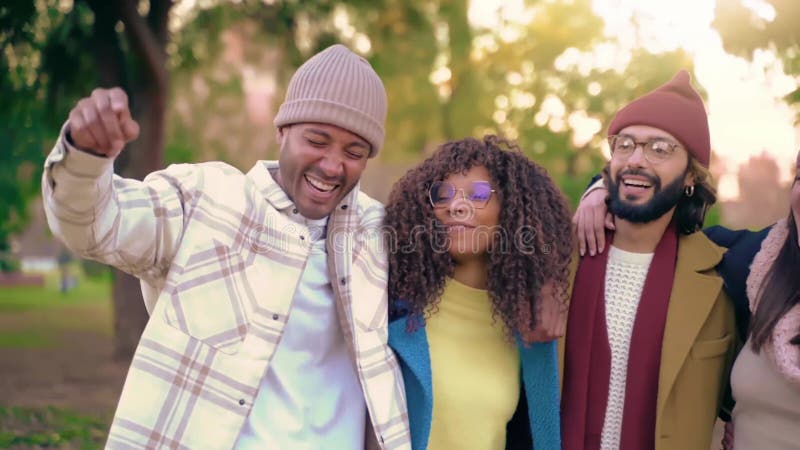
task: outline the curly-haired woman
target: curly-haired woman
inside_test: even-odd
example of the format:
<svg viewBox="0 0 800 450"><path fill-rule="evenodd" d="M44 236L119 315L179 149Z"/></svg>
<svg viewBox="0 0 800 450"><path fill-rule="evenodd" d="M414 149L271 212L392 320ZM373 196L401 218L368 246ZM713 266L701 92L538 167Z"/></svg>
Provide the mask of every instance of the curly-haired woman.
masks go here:
<svg viewBox="0 0 800 450"><path fill-rule="evenodd" d="M560 449L558 377L555 342L538 343L543 322L564 313L572 243L567 202L544 169L525 157L514 143L493 135L479 140L469 138L442 145L433 155L400 179L394 187L387 206L386 225L391 241L389 292L391 313L388 341L398 356L404 376L414 450L532 448L532 440L538 449Z"/></svg>

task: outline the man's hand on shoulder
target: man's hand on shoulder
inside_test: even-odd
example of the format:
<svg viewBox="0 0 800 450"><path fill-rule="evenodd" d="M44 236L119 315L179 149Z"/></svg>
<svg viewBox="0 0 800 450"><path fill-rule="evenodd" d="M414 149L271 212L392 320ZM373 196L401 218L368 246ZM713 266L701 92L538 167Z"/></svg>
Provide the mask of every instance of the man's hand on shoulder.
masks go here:
<svg viewBox="0 0 800 450"><path fill-rule="evenodd" d="M528 342L547 342L564 336L566 331L566 324L568 316L568 304L563 302L557 297L554 285L550 281L541 288L540 300L536 306L536 323L534 331L524 333L523 338Z"/></svg>
<svg viewBox="0 0 800 450"><path fill-rule="evenodd" d="M123 90L119 88L104 89L98 88L93 91L90 97L82 98L71 111L68 118L67 132L70 143L80 150L100 156L116 158L127 143L137 138L139 134L139 124L131 117L127 96Z"/></svg>
<svg viewBox="0 0 800 450"><path fill-rule="evenodd" d="M592 256L603 251L606 245L605 238L605 228L615 230L614 217L607 211L606 198L609 192L604 188L595 188L585 194L581 200L572 219L573 228L578 242L580 255L583 256L587 253Z"/></svg>

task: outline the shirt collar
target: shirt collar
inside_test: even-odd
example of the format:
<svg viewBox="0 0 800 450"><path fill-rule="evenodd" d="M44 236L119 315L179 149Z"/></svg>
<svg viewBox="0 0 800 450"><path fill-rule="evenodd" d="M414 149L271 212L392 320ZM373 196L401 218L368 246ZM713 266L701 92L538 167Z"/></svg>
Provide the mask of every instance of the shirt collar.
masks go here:
<svg viewBox="0 0 800 450"><path fill-rule="evenodd" d="M276 210L283 211L295 206L284 191L271 175L270 170L277 170L279 166L277 161L258 161L250 170L246 176L253 182L264 197Z"/></svg>
<svg viewBox="0 0 800 450"><path fill-rule="evenodd" d="M277 210L290 216L297 216L303 218L299 214L294 213L295 209L294 204L283 189L278 184L270 173L272 171L278 170L279 166L278 161L269 161L263 160L257 162L246 175L256 186L265 199ZM349 215L355 213L357 200L360 188L360 182L339 203L332 214L344 214Z"/></svg>

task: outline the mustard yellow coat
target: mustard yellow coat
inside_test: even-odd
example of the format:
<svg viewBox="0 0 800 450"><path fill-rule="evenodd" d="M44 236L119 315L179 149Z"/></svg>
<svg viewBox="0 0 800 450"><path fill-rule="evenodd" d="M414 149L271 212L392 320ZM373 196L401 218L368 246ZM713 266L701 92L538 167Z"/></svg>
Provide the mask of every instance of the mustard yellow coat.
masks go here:
<svg viewBox="0 0 800 450"><path fill-rule="evenodd" d="M731 368L738 347L733 304L722 288L723 282L714 270L725 250L712 242L701 232L686 236L682 235L679 240L675 277L669 304L662 347L656 423L655 450L709 450L715 421L721 407ZM564 339L559 341L559 364L563 374ZM571 274L573 281L578 258L574 258ZM562 433L569 433L569 429L564 429Z"/></svg>

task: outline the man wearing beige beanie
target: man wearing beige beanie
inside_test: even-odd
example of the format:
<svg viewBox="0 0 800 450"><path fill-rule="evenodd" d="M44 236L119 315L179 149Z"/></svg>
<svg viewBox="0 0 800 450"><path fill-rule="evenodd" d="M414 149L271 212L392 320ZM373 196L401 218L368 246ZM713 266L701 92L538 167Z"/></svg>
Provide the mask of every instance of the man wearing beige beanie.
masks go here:
<svg viewBox="0 0 800 450"><path fill-rule="evenodd" d="M134 357L109 434L106 448L277 449L410 449L403 379L392 351L387 347L386 256L381 250L382 205L359 191L358 181L368 161L383 147L386 97L382 82L367 61L339 44L312 57L295 72L275 120L281 149L279 161L259 161L246 175L222 162L174 165L138 181L113 175L113 162L126 143L138 137L138 124L131 119L127 98L121 89L98 89L76 105L46 163L42 184L46 214L53 233L81 256L111 264L139 278L150 317Z"/></svg>

